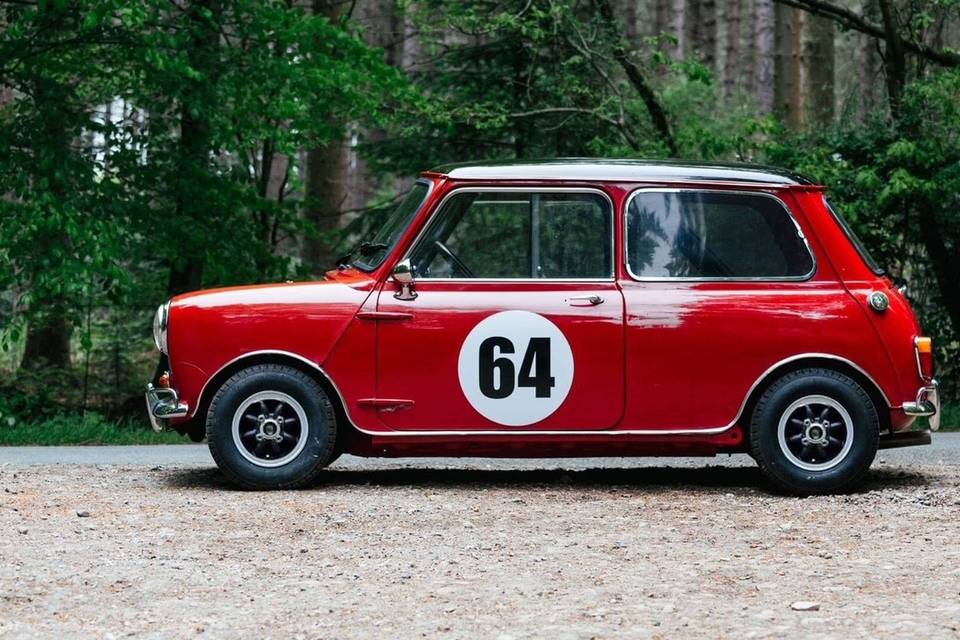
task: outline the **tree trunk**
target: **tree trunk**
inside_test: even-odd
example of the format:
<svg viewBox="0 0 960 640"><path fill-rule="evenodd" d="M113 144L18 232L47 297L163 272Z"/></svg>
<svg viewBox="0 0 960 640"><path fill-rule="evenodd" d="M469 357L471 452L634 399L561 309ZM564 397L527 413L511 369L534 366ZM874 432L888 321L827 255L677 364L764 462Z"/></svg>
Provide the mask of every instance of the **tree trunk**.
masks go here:
<svg viewBox="0 0 960 640"><path fill-rule="evenodd" d="M673 59L680 59L684 57L686 45L686 0L672 0L670 23L670 31L677 43L673 46Z"/></svg>
<svg viewBox="0 0 960 640"><path fill-rule="evenodd" d="M858 105L858 116L861 122L865 122L876 105L876 93L874 85L877 79L878 65L877 42L872 36L860 34L858 79L860 87L860 99ZM871 0L864 0L862 12L864 16L870 17L875 7L875 2Z"/></svg>
<svg viewBox="0 0 960 640"><path fill-rule="evenodd" d="M803 110L801 85L803 12L778 3L775 8L775 39L776 43L774 81L774 111L789 129L796 131L802 126L802 116Z"/></svg>
<svg viewBox="0 0 960 640"><path fill-rule="evenodd" d="M179 165L180 177L175 209L175 218L185 224L192 220L200 220L205 213L205 208L196 197L196 191L208 169L208 155L210 147L210 135L209 126L202 116L193 117L189 103L185 99L180 118ZM190 255L184 256L183 262L172 264L168 282L168 295L172 296L202 287L202 277L204 265L204 256L199 248L194 248Z"/></svg>
<svg viewBox="0 0 960 640"><path fill-rule="evenodd" d="M827 18L811 15L806 17L807 36L805 45L806 81L805 95L809 101L807 112L810 122L819 125L831 125L835 110L835 82L834 78L835 62L835 29L833 21Z"/></svg>
<svg viewBox="0 0 960 640"><path fill-rule="evenodd" d="M328 145L308 150L306 156L304 216L313 229L311 234L303 242L302 259L314 274L319 274L334 267L336 248L332 234L340 225L341 209L346 198L347 166L348 143L343 138L331 141ZM313 13L325 16L333 23L340 19L346 4L335 0L314 0ZM318 114L319 118L334 119L334 114Z"/></svg>
<svg viewBox="0 0 960 640"><path fill-rule="evenodd" d="M653 12L653 36L658 39L658 50L669 54L673 49L663 39L664 36L671 33L671 9L670 0L655 0ZM656 70L658 75L663 76L669 71L667 65L658 65Z"/></svg>
<svg viewBox="0 0 960 640"><path fill-rule="evenodd" d="M773 0L755 0L754 12L756 17L753 42L754 54L752 58L753 71L752 77L758 112L764 116L773 112L775 100L774 80L775 72L775 10Z"/></svg>
<svg viewBox="0 0 960 640"><path fill-rule="evenodd" d="M895 10L890 0L879 0L879 6L885 34L885 50L884 63L888 96L891 110L894 120L900 120L900 104L903 90L905 86L907 69L905 51Z"/></svg>
<svg viewBox="0 0 960 640"><path fill-rule="evenodd" d="M678 150L667 115L655 92L646 78L641 68L631 57L626 47L613 13L609 0L593 0L594 5L603 19L609 36L613 42L613 56L623 70L628 80L643 101L652 122L662 142L672 156L677 156Z"/></svg>
<svg viewBox="0 0 960 640"><path fill-rule="evenodd" d="M692 31L690 40L691 52L699 58L701 62L712 71L716 71L717 35L717 25L716 4L715 0L691 0L690 6L691 10Z"/></svg>
<svg viewBox="0 0 960 640"><path fill-rule="evenodd" d="M665 32L669 32L671 16L671 10L670 0L655 0L654 13L654 35L659 36Z"/></svg>
<svg viewBox="0 0 960 640"><path fill-rule="evenodd" d="M75 94L66 86L39 77L32 83L33 97L42 125L35 141L36 164L31 168L33 181L47 180L47 188L54 202L46 205L54 209L67 197L73 187L70 176L59 163L70 154L71 134L67 128L70 116L66 110L70 102L66 97L75 98ZM30 303L25 348L20 367L35 370L47 367L67 368L71 366L70 340L72 329L67 313L70 302L36 283L43 280L36 273L30 278L32 299ZM65 230L40 236L34 248L39 254L49 256L54 265L61 266L62 256L69 253L70 238Z"/></svg>
<svg viewBox="0 0 960 640"><path fill-rule="evenodd" d="M685 31L683 53L685 58L693 58L697 56L699 44L698 36L700 17L700 4L699 0L687 0L686 5L686 12L684 24Z"/></svg>
<svg viewBox="0 0 960 640"><path fill-rule="evenodd" d="M25 347L20 367L27 370L36 370L48 367L53 367L65 369L71 367L70 341L71 327L63 314L55 314L48 318L38 317L33 319L28 326Z"/></svg>
<svg viewBox="0 0 960 640"><path fill-rule="evenodd" d="M215 98L214 80L195 81L184 89L181 98L175 202L175 221L186 228L195 223L202 228L205 218L209 215L205 185L210 173L209 155L213 145L211 125L207 118L207 107ZM219 24L222 9L218 0L199 0L186 5L187 29L190 38L186 53L189 64L206 78L216 78L218 74L220 41ZM171 266L167 293L171 296L201 287L205 259L203 247L191 242Z"/></svg>
<svg viewBox="0 0 960 640"><path fill-rule="evenodd" d="M330 234L340 226L340 211L346 196L345 182L346 174L345 140L339 139L333 141L326 146L312 149L307 152L305 184L305 215L308 221L314 228L315 233L305 239L303 250L303 262L309 266L312 272L318 274L335 267L334 263L336 248Z"/></svg>
<svg viewBox="0 0 960 640"><path fill-rule="evenodd" d="M957 276L960 271L960 249L955 248L951 251L945 243L942 230L942 223L938 222L932 203L926 202L917 202L917 206L921 238L929 256L944 305L949 316L955 333L960 331L960 280Z"/></svg>
<svg viewBox="0 0 960 640"><path fill-rule="evenodd" d="M736 91L740 74L741 17L742 9L740 0L730 0L726 5L726 23L727 29L725 47L725 56L723 72L723 93L725 98L730 99Z"/></svg>
<svg viewBox="0 0 960 640"><path fill-rule="evenodd" d="M170 270L167 290L168 296L172 296L199 289L202 285L203 263L202 259L191 259L180 265L174 265Z"/></svg>
<svg viewBox="0 0 960 640"><path fill-rule="evenodd" d="M624 0L623 14L624 16L624 32L626 40L631 47L636 47L639 43L640 38L638 30L638 10L639 0Z"/></svg>

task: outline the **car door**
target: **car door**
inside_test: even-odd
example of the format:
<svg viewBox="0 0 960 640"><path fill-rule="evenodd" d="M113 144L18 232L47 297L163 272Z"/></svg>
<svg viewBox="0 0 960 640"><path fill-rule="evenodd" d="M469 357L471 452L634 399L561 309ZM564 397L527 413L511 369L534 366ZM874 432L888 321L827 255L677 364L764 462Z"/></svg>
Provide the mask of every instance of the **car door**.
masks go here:
<svg viewBox="0 0 960 640"><path fill-rule="evenodd" d="M415 275L414 294L405 297L391 278L378 293L377 404L382 421L391 428L401 430L586 430L610 428L619 422L624 405L623 300L614 278L614 222L611 201L602 191L590 189L458 188L444 199L405 257Z"/></svg>

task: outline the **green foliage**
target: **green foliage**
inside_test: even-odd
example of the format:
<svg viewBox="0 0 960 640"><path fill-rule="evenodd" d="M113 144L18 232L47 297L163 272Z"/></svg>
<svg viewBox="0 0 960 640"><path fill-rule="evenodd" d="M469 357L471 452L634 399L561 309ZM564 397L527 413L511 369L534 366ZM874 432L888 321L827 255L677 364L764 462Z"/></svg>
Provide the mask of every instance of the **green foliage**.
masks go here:
<svg viewBox="0 0 960 640"><path fill-rule="evenodd" d="M106 100L118 89L118 78L107 69L92 65L83 47L59 46L55 43L74 41L88 36L108 39L110 31L98 28L94 36L76 11L54 5L8 9L8 25L0 37L0 50L4 63L0 82L15 91L15 98L0 110L0 191L10 195L0 201L0 286L18 291L18 308L39 317L48 314L74 314L79 302L98 290L107 291L125 278L114 259L122 250L124 202L117 199L115 185L101 178L102 159L90 154L84 139L107 133L88 106ZM114 55L101 46L98 50L108 57Z"/></svg>
<svg viewBox="0 0 960 640"><path fill-rule="evenodd" d="M296 249L305 238L326 234L345 249L371 234L395 205L395 184L433 165L469 159L589 156L664 158L670 154L648 106L617 53L620 40L598 10L599 0L477 0L398 2L396 18L416 35L419 63L403 73L386 62L384 52L368 47L351 19L333 20L287 0L138 0L84 0L77 2L0 2L0 194L0 324L1 368L14 369L28 329L64 317L72 331L72 367L57 371L21 372L0 390L0 414L20 420L47 420L64 411L92 408L112 410L129 402L155 365L148 335L152 310L166 295L189 288L307 276ZM829 185L831 199L894 278L907 281L925 330L935 337L947 395L960 396L960 294L954 284L960 261L960 72L915 65L895 122L884 105L868 120L791 134L773 117L759 117L749 100L724 98L709 68L695 59L673 59L675 37L662 34L632 44L626 57L652 89L668 120L681 159L762 161L791 168ZM359 132L365 157L380 177L368 209L339 230L317 231L305 223L303 151L341 140L348 131ZM950 0L911 10L904 32L916 41L959 3ZM943 246L931 254L930 229Z"/></svg>
<svg viewBox="0 0 960 640"><path fill-rule="evenodd" d="M960 394L960 331L948 313L950 291L944 288L956 280L956 273L939 273L922 239L930 231L942 242L948 257L960 255L960 126L960 71L944 71L909 85L903 97L901 127L881 117L861 126L849 124L829 131L785 138L766 147L772 163L790 167L828 186L831 200L869 247L872 254L894 279L908 284L908 293L927 334L934 335L941 380L950 399Z"/></svg>
<svg viewBox="0 0 960 640"><path fill-rule="evenodd" d="M19 310L25 313L68 312L76 322L83 304L91 295L109 295L116 287L131 284L130 264L182 265L197 260L208 263L206 284L280 278L290 273L290 259L276 255L276 244L298 230L298 202L283 197L298 185L299 149L324 145L344 134L344 124L359 118L375 125L386 101L403 97L405 83L401 75L345 28L283 1L203 2L180 6L158 1L130 4L103 0L56 7L45 4L6 9L6 28L0 33L1 83L13 89L13 99L0 114L0 190L13 195L0 204L0 259L4 264L0 286L20 290ZM265 171L277 154L290 157L284 194L268 193ZM125 112L106 119L103 110L121 100Z"/></svg>
<svg viewBox="0 0 960 640"><path fill-rule="evenodd" d="M661 158L670 155L652 123L647 106L615 60L615 43L591 0L518 0L495 5L479 0L450 3L430 2L418 4L411 16L418 26L421 45L434 54L429 72L412 76L423 98L407 105L391 123L389 136L367 146L367 158L374 166L392 173L413 175L429 166L466 159L589 156ZM655 90L672 121L681 157L694 159L754 158L765 135L775 128L772 120L752 118L750 104L738 104L732 108L720 100L710 70L695 60L672 60L665 49L673 44L671 35L645 39L630 56ZM448 44L451 32L460 37L459 47Z"/></svg>
<svg viewBox="0 0 960 640"><path fill-rule="evenodd" d="M106 444L117 445L140 444L181 444L185 441L181 435L172 432L156 433L143 421L111 421L98 414L90 413L83 415L59 415L36 421L25 422L0 413L0 446L12 446L35 445L45 446L68 445L99 445Z"/></svg>
<svg viewBox="0 0 960 640"><path fill-rule="evenodd" d="M960 431L960 406L955 403L951 404L947 403L944 407L940 429L943 431Z"/></svg>
<svg viewBox="0 0 960 640"><path fill-rule="evenodd" d="M299 269L290 251L279 251L307 233L300 215L304 200L290 195L302 190L300 151L343 137L346 125L358 119L375 126L389 105L408 96L406 79L344 24L307 12L302 5L276 0L198 0L194 2L86 0L75 3L5 3L0 8L0 81L5 100L0 102L0 192L8 195L0 200L0 341L5 350L21 348L26 330L61 317L73 331L74 366L71 370L22 372L10 394L15 412L28 417L88 406L113 406L147 379L151 349L130 348L148 341L151 312L173 286L172 272L188 271L193 278L179 286L195 287L286 278Z"/></svg>
<svg viewBox="0 0 960 640"><path fill-rule="evenodd" d="M322 146L344 135L344 125L360 117L374 125L385 102L403 96L404 80L383 62L381 54L366 47L357 37L338 25L284 2L251 2L208 3L209 11L169 11L169 3L157 3L147 21L160 23L160 28L139 31L145 45L131 61L144 81L131 90L130 100L150 114L150 129L142 134L150 149L148 165L141 171L147 203L145 224L163 219L163 225L152 224L151 254L178 268L194 260L206 263L205 281L212 284L269 280L288 276L292 261L276 252L277 243L303 229L298 225L299 203L284 196L298 185L299 149ZM291 159L284 178L285 192L269 193L269 168L278 154Z"/></svg>
<svg viewBox="0 0 960 640"><path fill-rule="evenodd" d="M647 153L664 154L632 95L610 59L611 45L599 30L598 19L589 2L511 1L493 7L487 2L470 0L456 3L426 2L410 10L421 34L420 45L435 55L429 72L413 77L424 98L408 105L399 115L392 136L375 146L369 157L379 166L401 174L411 174L441 162L488 158L593 155L598 143L630 147L627 137L644 146ZM462 42L461 46L448 46L449 33L455 33Z"/></svg>

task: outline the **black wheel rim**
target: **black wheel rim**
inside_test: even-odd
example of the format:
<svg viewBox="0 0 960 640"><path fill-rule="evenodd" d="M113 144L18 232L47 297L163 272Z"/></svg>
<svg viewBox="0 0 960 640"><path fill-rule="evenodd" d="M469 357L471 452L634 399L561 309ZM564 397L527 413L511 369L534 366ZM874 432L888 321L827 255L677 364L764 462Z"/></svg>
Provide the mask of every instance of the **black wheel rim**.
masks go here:
<svg viewBox="0 0 960 640"><path fill-rule="evenodd" d="M241 403L234 415L232 427L234 444L243 457L254 464L265 467L275 467L288 463L299 455L306 442L306 436L309 429L305 413L300 403L290 396L281 392L269 391L253 394Z"/></svg>
<svg viewBox="0 0 960 640"><path fill-rule="evenodd" d="M782 415L778 427L778 439L782 451L789 461L804 470L821 471L834 467L842 461L849 452L853 438L852 421L848 412L838 401L827 396L812 395L801 398L789 405Z"/></svg>

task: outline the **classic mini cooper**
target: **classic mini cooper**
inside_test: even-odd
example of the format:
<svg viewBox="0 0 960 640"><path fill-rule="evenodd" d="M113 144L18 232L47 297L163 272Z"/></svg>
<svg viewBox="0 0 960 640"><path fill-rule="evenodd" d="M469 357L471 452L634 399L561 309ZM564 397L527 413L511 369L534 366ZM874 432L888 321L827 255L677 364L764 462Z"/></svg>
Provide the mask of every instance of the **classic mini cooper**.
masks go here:
<svg viewBox="0 0 960 640"><path fill-rule="evenodd" d="M750 166L713 166L609 160L555 160L546 162L446 165L422 174L383 225L320 281L217 289L178 296L158 308L153 335L170 366L145 393L152 423L207 442L225 477L246 489L288 488L306 484L339 455L544 457L750 454L773 484L786 492L809 494L842 491L864 477L879 448L928 444L930 431L910 429L919 416L936 430L940 412L930 337L924 337L906 298L869 256L817 185L787 172Z"/></svg>

